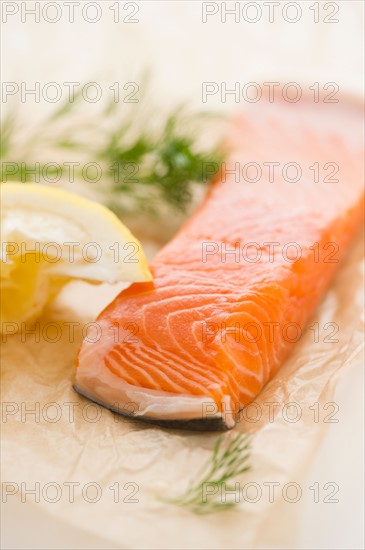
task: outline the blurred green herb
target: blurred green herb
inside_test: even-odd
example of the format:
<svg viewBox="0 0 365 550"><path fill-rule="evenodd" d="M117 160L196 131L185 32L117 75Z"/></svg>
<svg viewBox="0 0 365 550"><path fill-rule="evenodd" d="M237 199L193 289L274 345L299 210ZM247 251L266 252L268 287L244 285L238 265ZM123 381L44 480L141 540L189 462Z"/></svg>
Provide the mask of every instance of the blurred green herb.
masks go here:
<svg viewBox="0 0 365 550"><path fill-rule="evenodd" d="M198 514L206 514L234 508L237 504L236 499L232 500L226 500L225 493L238 494L237 487L229 484L231 480L250 469L248 462L250 455L249 439L247 434L238 434L231 438L231 436L226 437L220 436L217 440L214 448L213 453L197 476L195 480L190 483L186 491L178 497L174 498L160 498L159 500L187 509L192 512Z"/></svg>
<svg viewBox="0 0 365 550"><path fill-rule="evenodd" d="M146 98L141 99L138 104L128 106L111 101L105 107L99 119L83 121L74 118L81 100L79 93L72 102L65 102L48 117L23 143L19 145L20 125L13 111L6 117L2 125L1 164L1 181L15 180L24 182L35 180L32 170L37 160L37 150L46 151L49 159L53 155L66 161L65 153L72 154L75 162L79 161L79 166L74 169L75 178L91 184L104 195L103 200L118 213L142 211L157 213L162 205L167 205L178 211L185 212L191 203L195 184L206 185L219 168L225 153L217 146L203 147L198 144L201 132L204 128L204 122L211 122L212 115L187 114L183 107L159 120L153 111L154 117L143 111L146 106ZM38 174L56 182L67 173L61 162L39 162ZM92 183L86 179L82 167L87 163L97 163L101 170L102 180Z"/></svg>

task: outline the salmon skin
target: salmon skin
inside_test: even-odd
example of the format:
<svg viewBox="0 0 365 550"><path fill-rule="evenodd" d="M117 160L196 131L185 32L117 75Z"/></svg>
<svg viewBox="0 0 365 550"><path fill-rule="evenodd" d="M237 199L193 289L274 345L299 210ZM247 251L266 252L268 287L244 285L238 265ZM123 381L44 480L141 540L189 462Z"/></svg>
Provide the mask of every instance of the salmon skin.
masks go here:
<svg viewBox="0 0 365 550"><path fill-rule="evenodd" d="M362 221L363 209L363 113L356 101L342 100L337 104L315 103L308 98L297 103L260 101L236 118L230 133L230 157L201 206L170 243L159 252L152 264L153 282L134 284L120 294L98 317L100 339L83 342L76 364L75 388L77 392L121 414L169 427L213 431L233 428L238 419L240 410L254 399L283 363L320 302Z"/></svg>

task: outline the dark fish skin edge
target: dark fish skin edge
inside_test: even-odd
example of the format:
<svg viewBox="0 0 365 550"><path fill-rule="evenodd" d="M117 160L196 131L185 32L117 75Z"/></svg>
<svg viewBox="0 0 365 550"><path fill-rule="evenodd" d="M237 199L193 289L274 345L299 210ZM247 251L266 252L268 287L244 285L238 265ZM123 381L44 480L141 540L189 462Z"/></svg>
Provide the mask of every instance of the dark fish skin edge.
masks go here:
<svg viewBox="0 0 365 550"><path fill-rule="evenodd" d="M142 416L137 416L123 412L119 409L108 406L100 401L96 400L80 390L74 383L73 388L77 393L86 398L119 415L124 416L133 421L157 425L164 428L170 428L191 431L216 432L229 431L230 429L224 422L222 418L199 418L187 420L163 420Z"/></svg>

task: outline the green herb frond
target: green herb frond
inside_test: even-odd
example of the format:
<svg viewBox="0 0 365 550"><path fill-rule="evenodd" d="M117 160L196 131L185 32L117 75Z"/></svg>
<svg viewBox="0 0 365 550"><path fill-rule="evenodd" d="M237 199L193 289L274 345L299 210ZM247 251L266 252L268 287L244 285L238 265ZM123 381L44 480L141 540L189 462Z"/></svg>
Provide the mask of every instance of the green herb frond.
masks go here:
<svg viewBox="0 0 365 550"><path fill-rule="evenodd" d="M4 166L10 162L14 167L6 173L6 180L33 181L34 175L26 170L26 166L33 166L40 151L46 151L49 159L59 158L61 163L70 159L64 155L72 153L72 161L80 161L81 168L86 162L98 162L104 175L100 183L87 183L94 186L112 209L118 214L145 212L156 215L164 205L184 213L193 201L195 185L206 186L209 182L205 169L207 165L216 166L217 172L225 154L217 143L203 147L199 141L207 123L218 117L204 113L189 113L183 105L166 115L159 115L147 100L146 89L140 89L144 96L135 104L128 105L110 101L98 116L83 121L78 110L81 102L80 91L76 93L72 102L65 102L44 120L22 145L19 140L17 118L13 112L4 122L0 157ZM82 169L75 168L75 176L84 183ZM47 163L40 163L40 174ZM3 170L1 180L5 181Z"/></svg>
<svg viewBox="0 0 365 550"><path fill-rule="evenodd" d="M234 508L237 504L236 499L232 500L228 500L223 496L226 491L236 491L236 487L228 484L238 476L246 472L250 469L249 461L250 455L250 444L247 434L238 434L232 437L230 436L220 436L217 440L211 456L197 475L195 479L191 481L186 490L182 495L174 498L159 498L164 502L178 506L197 514L206 514ZM218 489L214 493L210 491L206 492L207 486Z"/></svg>

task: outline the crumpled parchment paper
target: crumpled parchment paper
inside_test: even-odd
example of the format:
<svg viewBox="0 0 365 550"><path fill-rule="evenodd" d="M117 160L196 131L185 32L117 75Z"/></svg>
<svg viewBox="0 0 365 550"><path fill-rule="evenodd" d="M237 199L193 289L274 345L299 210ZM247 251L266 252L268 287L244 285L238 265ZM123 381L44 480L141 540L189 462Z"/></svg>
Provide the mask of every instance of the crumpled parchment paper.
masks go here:
<svg viewBox="0 0 365 550"><path fill-rule="evenodd" d="M241 491L240 502L234 510L208 515L198 515L158 500L156 496L173 497L183 492L200 467L210 455L217 435L166 430L127 420L81 398L72 389L74 361L85 327L117 292L118 288L75 283L66 290L40 321L35 334L3 336L2 357L2 466L3 500L31 503L47 515L51 515L105 540L119 548L202 548L206 549L261 548L294 548L297 540L297 522L301 512L300 498L295 504L296 486L284 486L293 482L299 485L310 465L329 421L338 419L340 414L332 400L337 375L346 376L349 367L361 359L363 320L362 270L363 266L363 243L357 241L312 322L289 359L248 410L236 430L252 433L251 471L237 478ZM276 490L270 497L268 484Z"/></svg>

